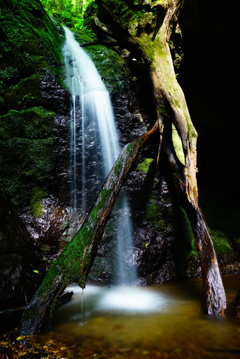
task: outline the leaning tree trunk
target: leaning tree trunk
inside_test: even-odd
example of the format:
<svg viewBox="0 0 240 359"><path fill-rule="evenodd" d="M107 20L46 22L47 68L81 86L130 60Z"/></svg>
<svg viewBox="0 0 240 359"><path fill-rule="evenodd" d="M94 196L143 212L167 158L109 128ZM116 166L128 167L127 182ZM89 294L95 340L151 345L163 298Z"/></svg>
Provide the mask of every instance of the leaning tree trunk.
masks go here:
<svg viewBox="0 0 240 359"><path fill-rule="evenodd" d="M206 225L201 208L190 201L185 188L184 169L182 164L178 159L176 155L172 141L171 130L171 124L167 124L164 129L163 144L164 154L165 152L169 168L169 172L173 172L171 176L173 184L179 203L185 211L190 222L195 241L196 246L202 271L203 283L202 304L203 312L209 315L223 315L226 308L226 297L218 264L217 258L212 240Z"/></svg>
<svg viewBox="0 0 240 359"><path fill-rule="evenodd" d="M174 19L177 7L181 1L177 0L175 1L169 1L166 7L166 12L164 20L159 30L155 39L160 47L160 51L156 50L151 67L155 93L160 93L164 100L167 114L166 118L168 130L170 129L171 122L175 125L181 141L185 159L184 166L179 166L177 173L179 181L175 181L179 185L178 192L181 190L181 203L187 214L192 227L193 232L201 266L203 279L203 311L208 314L215 315L222 315L226 308L226 298L214 246L198 202L198 188L196 176L197 170L197 133L192 123L186 102L184 94L176 79L170 49L168 44L169 36L169 32L171 28L171 23ZM171 156L175 156L175 150L170 153L168 151L168 160L170 161ZM170 137L167 133L171 131L166 131L166 136ZM165 140L164 144L168 143Z"/></svg>
<svg viewBox="0 0 240 359"><path fill-rule="evenodd" d="M127 27L124 16L121 24L121 17L117 18L115 13L121 14L121 11L114 11L119 5L112 0L106 1L106 5L103 0L96 0L99 10L98 14L101 21L108 26L108 34L117 40L117 43L126 48L137 61L148 70L149 76L152 82L154 96L158 117L160 133L160 142L162 141L163 133L163 129L167 124L168 130L173 123L181 140L185 161L184 165L178 168L178 178L182 184L181 189L184 207L191 223L200 260L204 285L203 286L203 309L205 313L217 315L224 313L226 306L226 297L213 244L200 208L198 201L198 188L196 175L197 171L197 132L193 125L188 109L183 91L177 81L175 73L171 54L169 46L169 42L173 25L177 20L177 10L183 0L150 1L149 4L158 14L155 29L151 35L143 34L139 36L131 34L131 26ZM134 1L130 0L125 0L131 9L139 11L141 5L135 5ZM174 150L172 152L166 151L170 157L174 158L176 154ZM99 30L104 29L98 22ZM102 31L106 33L106 28Z"/></svg>
<svg viewBox="0 0 240 359"><path fill-rule="evenodd" d="M88 275L95 258L99 244L103 234L104 228L122 185L141 148L149 138L158 128L158 121L152 129L140 138L125 146L110 172L102 188L99 193L98 197L84 221L80 229L73 239L55 261L54 261L42 283L30 302L25 308L19 330L20 334L25 335L36 333L40 328L48 312L56 299L70 283L76 282L80 287L84 288L87 280Z"/></svg>

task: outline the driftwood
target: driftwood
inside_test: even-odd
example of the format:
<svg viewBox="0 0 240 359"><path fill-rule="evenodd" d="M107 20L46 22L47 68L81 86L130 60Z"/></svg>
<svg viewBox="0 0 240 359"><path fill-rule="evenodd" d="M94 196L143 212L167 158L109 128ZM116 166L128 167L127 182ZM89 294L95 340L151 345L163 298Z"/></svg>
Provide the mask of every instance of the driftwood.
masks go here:
<svg viewBox="0 0 240 359"><path fill-rule="evenodd" d="M84 289L88 275L95 258L100 240L103 234L104 228L123 183L140 150L144 144L149 138L158 128L158 121L152 129L144 135L127 145L125 147L112 168L96 200L89 213L86 217L81 227L73 239L55 261L54 261L42 283L30 302L25 308L19 330L20 334L25 335L36 333L41 327L44 320L55 300L69 284L75 282Z"/></svg>

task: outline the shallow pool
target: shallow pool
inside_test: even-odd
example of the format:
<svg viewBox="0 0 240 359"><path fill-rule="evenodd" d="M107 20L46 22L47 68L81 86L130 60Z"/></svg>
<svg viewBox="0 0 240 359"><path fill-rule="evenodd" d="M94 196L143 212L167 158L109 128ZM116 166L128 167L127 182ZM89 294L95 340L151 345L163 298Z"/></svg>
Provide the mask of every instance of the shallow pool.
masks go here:
<svg viewBox="0 0 240 359"><path fill-rule="evenodd" d="M228 310L226 318L210 318L202 314L200 302L201 292L201 280L184 280L174 283L150 287L106 287L89 286L83 291L73 284L70 289L75 292L72 301L58 309L54 315L48 337L61 338L61 342L65 341L66 345L69 349L68 358L162 358L240 358L240 320L233 317L232 304L235 298L237 290L240 286L239 276L225 276L224 283L227 292Z"/></svg>

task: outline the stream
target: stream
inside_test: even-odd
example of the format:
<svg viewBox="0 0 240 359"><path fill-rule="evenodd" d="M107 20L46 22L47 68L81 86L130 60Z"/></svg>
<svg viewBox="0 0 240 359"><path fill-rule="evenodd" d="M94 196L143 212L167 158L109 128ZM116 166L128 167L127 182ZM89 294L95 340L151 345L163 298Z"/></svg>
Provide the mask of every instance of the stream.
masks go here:
<svg viewBox="0 0 240 359"><path fill-rule="evenodd" d="M233 314L233 303L240 284L238 276L229 275L223 278L227 294L228 310L225 318L213 318L205 316L201 313L200 302L202 279L188 279L166 284L149 287L109 287L87 286L84 292L73 284L69 289L75 292L71 301L57 310L54 315L48 333L44 334L45 339L59 340L69 349L67 358L150 358L240 358L240 320L235 318Z"/></svg>

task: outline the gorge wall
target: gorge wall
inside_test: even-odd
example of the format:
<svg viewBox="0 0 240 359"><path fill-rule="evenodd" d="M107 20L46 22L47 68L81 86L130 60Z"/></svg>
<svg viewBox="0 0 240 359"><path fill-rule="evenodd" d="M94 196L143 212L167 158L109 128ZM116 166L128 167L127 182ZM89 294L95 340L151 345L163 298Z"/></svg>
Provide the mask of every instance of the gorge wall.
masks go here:
<svg viewBox="0 0 240 359"><path fill-rule="evenodd" d="M32 294L52 261L70 239L71 217L69 210L69 118L70 104L69 95L63 82L63 67L61 49L64 39L62 29L47 16L39 0L22 0L20 6L2 11L0 27L0 105L1 220L0 237L1 258L0 293L4 294L0 299L2 309L7 309L11 299L11 307L23 306ZM194 123L199 133L199 179L202 195L203 206L212 225L223 232L227 229L216 222L211 210L212 204L205 200L206 189L216 199L222 198L232 204L233 192L231 188L236 187L235 206L239 195L235 173L238 134L236 130L235 103L235 91L229 91L229 82L235 72L229 62L236 61L235 53L236 43L234 39L235 20L233 8L224 18L224 2L211 1L207 13L201 1L185 1L180 13L181 40L180 46L184 55L179 71L179 80L185 92ZM163 167L161 173L155 164L156 148L154 140L141 153L137 162L130 174L125 187L132 209L135 237L135 263L139 268L140 284L160 283L183 275L199 275L198 262L190 256L192 238L184 222L184 214L175 208L167 183ZM151 100L148 80L116 52L101 45L94 45L86 48L96 65L111 95L120 138L123 145L144 133L152 124ZM106 284L112 280L111 231L107 231L91 274L91 279ZM226 261L232 261L232 247L238 251L236 226L231 235L230 257ZM220 39L224 36L230 47L226 56L222 56ZM79 34L77 39L81 42L89 40L86 34ZM230 140L226 140L226 120L228 128ZM221 31L226 20L227 32ZM32 283L28 289L22 283ZM6 291L10 295L4 298ZM194 271L189 270L193 265Z"/></svg>
<svg viewBox="0 0 240 359"><path fill-rule="evenodd" d="M182 49L184 56L179 71L178 79L184 91L193 121L199 135L198 142L198 178L200 190L200 200L208 223L211 228L214 237L226 236L234 250L239 254L239 224L238 226L240 192L236 170L239 150L238 109L236 105L238 100L238 93L236 77L238 66L238 17L236 11L237 1L235 0L230 5L223 1L212 0L208 2L185 0L180 12L179 21L182 32Z"/></svg>

